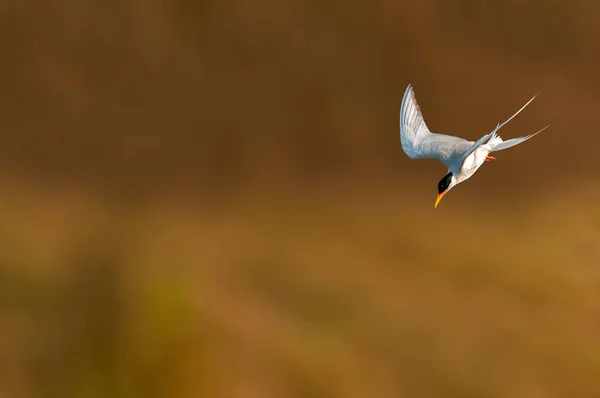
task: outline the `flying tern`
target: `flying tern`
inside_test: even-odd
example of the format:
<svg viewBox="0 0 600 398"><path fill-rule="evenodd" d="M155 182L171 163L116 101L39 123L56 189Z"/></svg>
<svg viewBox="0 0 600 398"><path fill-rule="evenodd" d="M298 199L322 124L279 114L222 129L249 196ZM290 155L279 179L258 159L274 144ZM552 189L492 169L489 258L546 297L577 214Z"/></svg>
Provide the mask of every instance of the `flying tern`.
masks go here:
<svg viewBox="0 0 600 398"><path fill-rule="evenodd" d="M466 140L462 138L432 132L428 129L416 100L412 85L409 84L406 90L401 104L399 121L400 127L400 138L403 150L412 159L435 159L439 160L448 167L448 173L438 182L438 194L434 206L436 207L444 195L454 187L472 176L484 162L495 160L489 153L506 149L522 143L549 127L549 125L533 134L504 141L497 135L497 131L511 120L536 98L537 94L512 116L503 123L498 125L491 133L485 135L475 142Z"/></svg>

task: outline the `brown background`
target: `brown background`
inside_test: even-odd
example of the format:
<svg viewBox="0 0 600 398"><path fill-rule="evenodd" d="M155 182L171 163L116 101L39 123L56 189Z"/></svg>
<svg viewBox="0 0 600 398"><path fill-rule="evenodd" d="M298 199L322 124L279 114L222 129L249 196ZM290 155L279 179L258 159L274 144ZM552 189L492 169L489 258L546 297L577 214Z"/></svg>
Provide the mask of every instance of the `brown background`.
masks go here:
<svg viewBox="0 0 600 398"><path fill-rule="evenodd" d="M5 2L2 8L2 91L2 166L7 173L27 174L88 184L96 181L111 187L148 187L176 180L199 189L206 183L229 187L257 179L293 178L334 179L341 175L389 179L412 189L407 181L429 179L432 192L442 171L437 164L408 162L398 144L397 112L406 84L413 83L428 123L433 130L476 139L507 118L538 91L540 97L501 133L507 137L522 135L550 123L553 127L533 143L500 156L507 159L472 185L498 182L497 194L513 180L513 190L524 185L557 186L574 176L593 178L598 167L593 157L598 140L593 128L598 97L597 68L600 58L595 31L597 10L594 2L567 3L477 2L277 2L177 1L167 4L157 1L64 1L54 2ZM535 178L520 172L525 167Z"/></svg>
<svg viewBox="0 0 600 398"><path fill-rule="evenodd" d="M405 1L94 0L20 1L0 3L0 210L0 397L332 397L591 397L600 395L599 273L600 253L597 111L600 107L600 4L593 1ZM525 144L503 152L433 209L437 182L447 171L439 162L408 160L399 143L398 113L403 91L412 82L428 126L435 131L475 140L509 117L537 92L537 100L499 132L504 139L529 134L550 123L552 127Z"/></svg>

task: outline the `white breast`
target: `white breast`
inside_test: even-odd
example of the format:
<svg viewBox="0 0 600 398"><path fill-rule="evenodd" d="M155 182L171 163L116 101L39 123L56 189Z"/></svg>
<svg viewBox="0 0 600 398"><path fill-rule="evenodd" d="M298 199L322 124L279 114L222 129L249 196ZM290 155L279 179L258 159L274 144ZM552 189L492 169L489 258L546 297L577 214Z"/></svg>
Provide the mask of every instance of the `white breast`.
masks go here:
<svg viewBox="0 0 600 398"><path fill-rule="evenodd" d="M486 158L489 153L487 146L482 145L472 153L465 158L457 177L458 181L461 182L471 177L485 161Z"/></svg>

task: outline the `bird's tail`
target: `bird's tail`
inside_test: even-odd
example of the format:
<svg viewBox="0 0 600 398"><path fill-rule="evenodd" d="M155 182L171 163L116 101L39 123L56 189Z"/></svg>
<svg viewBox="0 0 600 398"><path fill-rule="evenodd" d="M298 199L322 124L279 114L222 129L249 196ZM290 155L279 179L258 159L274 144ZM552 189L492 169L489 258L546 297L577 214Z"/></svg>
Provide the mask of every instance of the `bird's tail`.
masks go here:
<svg viewBox="0 0 600 398"><path fill-rule="evenodd" d="M527 137L523 137L509 140L505 142L495 133L501 128L516 116L528 106L537 96L537 93L524 105L514 114L504 122L500 124L490 133L485 135L472 145L470 149L465 152L464 157L465 158L473 152L480 146L484 143L489 144L493 143L497 149L490 149L493 150L500 150L508 148L517 145L522 142L530 138L535 134ZM489 148L493 148L491 144Z"/></svg>
<svg viewBox="0 0 600 398"><path fill-rule="evenodd" d="M526 141L549 127L551 125L548 125L535 133L522 137L511 139L504 141L497 133L497 128L492 134L490 138L487 143L491 148L490 152L503 150L520 144Z"/></svg>

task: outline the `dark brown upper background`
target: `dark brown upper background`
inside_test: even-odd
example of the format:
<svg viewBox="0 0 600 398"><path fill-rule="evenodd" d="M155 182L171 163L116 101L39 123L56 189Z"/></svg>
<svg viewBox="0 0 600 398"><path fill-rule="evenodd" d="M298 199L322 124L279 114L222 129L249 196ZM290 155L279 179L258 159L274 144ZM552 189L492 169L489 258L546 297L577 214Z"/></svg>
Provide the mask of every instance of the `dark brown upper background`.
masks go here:
<svg viewBox="0 0 600 398"><path fill-rule="evenodd" d="M271 184L303 178L329 182L338 179L386 181L392 184L422 181L433 190L446 169L435 161L410 162L400 148L397 119L400 101L408 83L412 83L430 129L475 140L512 114L535 93L541 93L529 108L500 132L506 138L530 133L550 123L551 128L525 145L498 155L497 167L489 167L477 184L511 183L510 193L519 188L540 189L574 179L594 178L599 166L594 154L600 141L596 128L600 89L599 4L593 1L524 2L520 1L319 1L179 0L168 2L153 0L65 0L50 2L20 0L0 5L0 167L5 173L131 191L173 184L210 192L256 183Z"/></svg>

